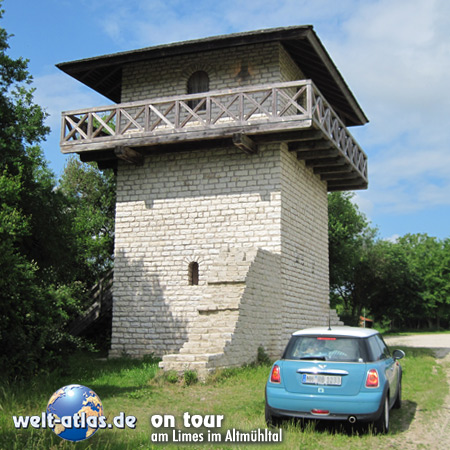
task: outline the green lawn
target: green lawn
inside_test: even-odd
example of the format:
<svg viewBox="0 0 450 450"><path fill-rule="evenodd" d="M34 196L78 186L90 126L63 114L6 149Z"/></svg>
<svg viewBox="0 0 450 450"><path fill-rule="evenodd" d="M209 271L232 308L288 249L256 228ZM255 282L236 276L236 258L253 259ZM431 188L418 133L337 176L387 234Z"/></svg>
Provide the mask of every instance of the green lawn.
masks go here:
<svg viewBox="0 0 450 450"><path fill-rule="evenodd" d="M246 448L327 449L334 448L351 449L396 447L396 442L400 442L414 417L416 410L429 411L426 415L426 420L433 420L433 410L441 406L448 388L443 367L437 363L428 350L403 348L407 356L402 362L404 370L403 389L403 406L401 410L393 410L391 417L391 433L387 436L374 436L370 431L358 429L344 429L340 427L318 426L312 423L303 428L297 423L286 423L283 427L283 444L252 445L229 443L213 444L209 442L191 445L183 444L152 444L150 437L166 430L152 429L149 419L155 415L174 415L177 430L183 428L183 413L225 415L222 427L212 431L224 434L231 429L246 431L265 429L264 416L264 385L269 372L269 366L250 367L221 371L205 383L186 384L184 380L178 381L163 375L155 361L122 359L109 361L96 359L93 355L76 355L67 362L67 366L46 376L38 376L30 382L0 385L0 449L123 449L208 448L227 449ZM120 412L137 417L136 429L99 430L90 439L76 444L64 441L48 429L14 429L12 415L41 415L52 393L62 386L76 383L90 387L100 396L109 423ZM207 439L207 430L202 429L203 437Z"/></svg>

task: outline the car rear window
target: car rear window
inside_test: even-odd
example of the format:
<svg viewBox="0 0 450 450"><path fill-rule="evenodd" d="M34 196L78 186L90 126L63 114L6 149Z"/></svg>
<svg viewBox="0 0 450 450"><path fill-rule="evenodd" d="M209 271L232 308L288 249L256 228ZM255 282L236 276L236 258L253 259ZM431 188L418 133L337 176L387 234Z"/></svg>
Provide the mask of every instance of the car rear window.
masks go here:
<svg viewBox="0 0 450 450"><path fill-rule="evenodd" d="M293 336L288 344L283 357L284 359L305 360L320 360L331 361L354 362L364 362L366 358L365 346L363 344L362 339L349 337L335 336L337 337L325 336Z"/></svg>

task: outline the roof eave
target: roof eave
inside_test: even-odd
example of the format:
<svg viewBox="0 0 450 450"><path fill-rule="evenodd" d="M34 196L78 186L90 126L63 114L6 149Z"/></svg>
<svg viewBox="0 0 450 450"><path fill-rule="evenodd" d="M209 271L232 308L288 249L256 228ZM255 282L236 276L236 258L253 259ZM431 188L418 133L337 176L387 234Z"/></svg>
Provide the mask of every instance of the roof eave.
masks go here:
<svg viewBox="0 0 450 450"><path fill-rule="evenodd" d="M348 106L352 116L349 121L349 125L363 125L369 121L323 45L314 31L311 25L298 26L268 29L217 36L150 47L62 63L55 65L61 70L115 102L120 102L120 71L125 64L134 63L146 60L221 49L224 48L278 41L279 42L300 42L306 39L315 52L331 78L338 87ZM87 79L97 72L107 68L111 70L104 71L98 82ZM114 70L116 74L115 78L109 75ZM106 86L107 80L114 85Z"/></svg>

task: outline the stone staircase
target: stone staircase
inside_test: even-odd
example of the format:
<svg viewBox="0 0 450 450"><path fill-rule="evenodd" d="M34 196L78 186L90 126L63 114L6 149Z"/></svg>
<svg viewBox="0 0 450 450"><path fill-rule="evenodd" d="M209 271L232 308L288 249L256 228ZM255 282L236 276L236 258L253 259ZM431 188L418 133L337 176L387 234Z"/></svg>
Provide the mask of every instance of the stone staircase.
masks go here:
<svg viewBox="0 0 450 450"><path fill-rule="evenodd" d="M78 336L86 332L90 328L101 321L111 317L112 313L112 294L113 272L112 269L109 273L90 289L89 295L92 300L91 306L69 324L68 331L72 336Z"/></svg>
<svg viewBox="0 0 450 450"><path fill-rule="evenodd" d="M181 374L188 370L196 371L200 379L204 379L218 367L231 365L229 360L222 364L226 356L224 353L226 345L230 344L234 334L234 329L238 319L238 312L236 307L234 319L230 317L232 311L230 309L222 310L217 310L213 313L201 311L198 318L193 327L188 340L183 346L178 354L165 355L160 365L165 371L173 370ZM330 322L331 326L342 326L343 322L339 320L336 310L330 309Z"/></svg>
<svg viewBox="0 0 450 450"><path fill-rule="evenodd" d="M165 355L160 365L165 371L174 370L181 373L187 370L195 370L201 379L205 378L208 374L216 368L220 360L224 355L224 348L231 340L233 336L232 328L237 320L237 310L236 313L236 319L231 321L229 315L218 312L214 314L214 327L205 333L199 330L204 328L205 324L211 321L211 315L207 314L200 314L189 335L189 339L183 346L178 354Z"/></svg>
<svg viewBox="0 0 450 450"><path fill-rule="evenodd" d="M243 354L241 349L252 341L251 327L256 323L245 319L259 313L256 309L261 307L259 296L251 297L256 285L260 287L263 278L258 278L258 269L262 265L255 262L257 250L253 248L244 249L240 248L226 248L218 255L207 276L207 287L198 305L198 315L191 325L188 331L188 339L177 353L164 355L160 367L167 371L173 370L181 374L188 370L196 371L200 379L206 378L209 373L220 367L230 367L234 365L240 366L245 362L250 362L251 355ZM330 310L329 318L331 326L343 325L335 310ZM266 318L266 327L270 322L272 318ZM251 301L259 306L251 307ZM266 261L262 266L271 266ZM273 305L265 306L270 310ZM260 259L265 257L260 254Z"/></svg>
<svg viewBox="0 0 450 450"><path fill-rule="evenodd" d="M198 315L189 332L189 340L185 342L178 354L165 355L160 365L165 371L174 370L181 373L187 370L195 370L200 378L204 378L220 364L220 360L224 357L224 350L227 344L231 343L239 316L239 308L241 299L246 286L245 282L247 273L256 254L254 249L243 251L242 249L226 248L220 254L211 268L208 275L208 289L198 307Z"/></svg>
<svg viewBox="0 0 450 450"><path fill-rule="evenodd" d="M344 324L340 319L335 309L330 309L330 324L332 327L335 326L343 326Z"/></svg>

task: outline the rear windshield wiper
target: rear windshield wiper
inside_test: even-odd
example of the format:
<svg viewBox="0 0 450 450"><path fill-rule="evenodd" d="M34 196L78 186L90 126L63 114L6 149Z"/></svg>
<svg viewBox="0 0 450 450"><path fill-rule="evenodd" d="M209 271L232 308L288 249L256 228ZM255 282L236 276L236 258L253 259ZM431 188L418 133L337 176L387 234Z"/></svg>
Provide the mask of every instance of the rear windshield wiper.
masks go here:
<svg viewBox="0 0 450 450"><path fill-rule="evenodd" d="M321 360L325 361L326 359L326 357L324 356L305 356L298 359L303 360Z"/></svg>

